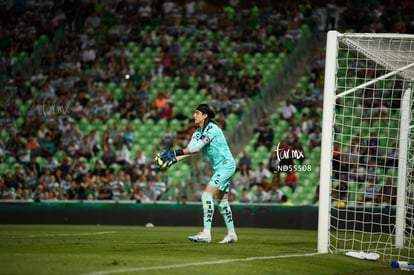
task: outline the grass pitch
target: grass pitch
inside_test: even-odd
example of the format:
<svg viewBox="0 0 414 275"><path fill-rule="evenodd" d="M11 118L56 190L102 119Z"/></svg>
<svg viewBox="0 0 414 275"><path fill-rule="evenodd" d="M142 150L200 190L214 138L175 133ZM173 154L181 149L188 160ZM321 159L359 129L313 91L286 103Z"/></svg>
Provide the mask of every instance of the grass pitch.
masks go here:
<svg viewBox="0 0 414 275"><path fill-rule="evenodd" d="M133 226L23 225L0 225L0 274L88 274L92 275L121 274L269 274L406 274L406 272L391 269L389 264L381 261L364 261L341 255L317 254L317 231L285 230L254 228L238 228L239 242L234 244L218 244L227 231L223 228L212 228L212 243L194 243L187 240L187 236L198 232L201 228L187 227L157 227L150 228Z"/></svg>

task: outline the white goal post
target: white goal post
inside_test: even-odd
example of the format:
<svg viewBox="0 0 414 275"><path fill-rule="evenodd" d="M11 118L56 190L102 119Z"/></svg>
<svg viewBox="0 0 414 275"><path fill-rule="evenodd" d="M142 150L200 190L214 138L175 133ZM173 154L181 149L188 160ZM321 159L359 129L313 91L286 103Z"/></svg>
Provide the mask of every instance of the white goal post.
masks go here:
<svg viewBox="0 0 414 275"><path fill-rule="evenodd" d="M414 260L414 142L413 99L412 92L414 81L414 35L377 33L340 33L336 31L329 31L327 37L325 71L319 199L318 246L318 253L345 253L351 251L375 252L381 255L383 260Z"/></svg>

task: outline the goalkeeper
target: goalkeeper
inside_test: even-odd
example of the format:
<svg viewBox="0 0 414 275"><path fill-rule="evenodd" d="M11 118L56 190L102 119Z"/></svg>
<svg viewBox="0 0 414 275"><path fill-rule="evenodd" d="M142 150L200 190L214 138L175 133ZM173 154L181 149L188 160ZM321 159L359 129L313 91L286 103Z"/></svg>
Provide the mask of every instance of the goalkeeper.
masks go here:
<svg viewBox="0 0 414 275"><path fill-rule="evenodd" d="M231 208L228 202L228 196L229 186L231 178L235 172L236 165L233 156L222 131L219 127L213 120L215 113L213 107L207 104L200 104L193 113L193 117L196 125L198 126L196 130L193 134L191 140L186 148L177 150L165 150L160 153L160 157L167 167L187 157L191 154L202 150L211 159L213 174L205 190L202 194L201 198L203 210L203 224L204 228L203 232L193 236L189 236L188 239L195 242L205 242L209 243L211 240L211 230L214 211L214 203L213 196L217 194L218 202L218 208L224 219L228 233L220 243L230 243L237 242L238 238L235 232Z"/></svg>

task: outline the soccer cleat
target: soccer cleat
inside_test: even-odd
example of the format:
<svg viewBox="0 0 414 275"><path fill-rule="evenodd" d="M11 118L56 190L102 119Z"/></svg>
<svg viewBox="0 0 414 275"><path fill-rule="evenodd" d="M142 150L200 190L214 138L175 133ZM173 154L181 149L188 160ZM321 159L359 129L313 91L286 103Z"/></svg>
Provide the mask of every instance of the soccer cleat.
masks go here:
<svg viewBox="0 0 414 275"><path fill-rule="evenodd" d="M220 244L229 243L234 243L238 241L238 238L236 234L234 233L230 234L229 234L225 236L223 240L219 242Z"/></svg>
<svg viewBox="0 0 414 275"><path fill-rule="evenodd" d="M211 241L211 237L210 235L203 232L202 232L198 234L193 236L189 236L188 239L191 241L197 242L201 242L210 243Z"/></svg>

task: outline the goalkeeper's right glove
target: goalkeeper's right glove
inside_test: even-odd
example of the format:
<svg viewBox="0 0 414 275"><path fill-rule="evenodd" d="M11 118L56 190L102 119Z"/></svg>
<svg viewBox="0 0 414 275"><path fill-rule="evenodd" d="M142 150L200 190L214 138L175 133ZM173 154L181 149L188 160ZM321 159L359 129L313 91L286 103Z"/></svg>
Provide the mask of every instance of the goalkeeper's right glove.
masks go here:
<svg viewBox="0 0 414 275"><path fill-rule="evenodd" d="M182 149L175 150L171 150L165 149L160 153L161 158L166 157L174 157L184 155L184 153Z"/></svg>
<svg viewBox="0 0 414 275"><path fill-rule="evenodd" d="M177 162L176 155L175 157L175 152L171 150L164 149L160 154L160 157L163 162L168 163L170 163L166 165L169 167L173 164Z"/></svg>

